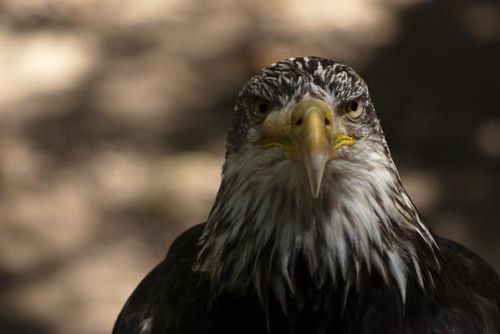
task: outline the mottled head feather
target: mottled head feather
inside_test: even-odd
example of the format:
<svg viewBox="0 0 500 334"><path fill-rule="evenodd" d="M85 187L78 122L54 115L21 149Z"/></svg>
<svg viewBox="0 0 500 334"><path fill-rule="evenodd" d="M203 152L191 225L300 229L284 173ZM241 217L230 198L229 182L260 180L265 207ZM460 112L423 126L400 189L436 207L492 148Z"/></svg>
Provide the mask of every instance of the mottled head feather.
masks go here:
<svg viewBox="0 0 500 334"><path fill-rule="evenodd" d="M248 110L249 100L256 96L265 98L277 106L283 108L298 101L307 94L320 98L329 103L337 101L348 100L369 95L367 86L363 80L353 69L346 65L337 63L332 60L318 57L305 57L301 58L291 58L277 62L263 69L256 75L250 79L240 92L235 108L233 119L228 136L227 148L229 153L237 149L247 141L246 135L252 124ZM379 125L374 125L373 130L379 129Z"/></svg>

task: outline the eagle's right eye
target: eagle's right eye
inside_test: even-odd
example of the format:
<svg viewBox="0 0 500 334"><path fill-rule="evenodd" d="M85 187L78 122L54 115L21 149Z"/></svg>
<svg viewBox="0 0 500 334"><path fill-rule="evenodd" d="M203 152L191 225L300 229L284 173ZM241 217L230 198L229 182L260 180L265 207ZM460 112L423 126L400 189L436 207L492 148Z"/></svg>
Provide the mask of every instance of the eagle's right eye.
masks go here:
<svg viewBox="0 0 500 334"><path fill-rule="evenodd" d="M262 114L266 114L269 108L269 105L265 102L261 102L258 106L259 112Z"/></svg>
<svg viewBox="0 0 500 334"><path fill-rule="evenodd" d="M257 122L262 122L265 118L272 108L272 104L268 101L264 99L260 98L256 98L252 106L251 115L253 119Z"/></svg>

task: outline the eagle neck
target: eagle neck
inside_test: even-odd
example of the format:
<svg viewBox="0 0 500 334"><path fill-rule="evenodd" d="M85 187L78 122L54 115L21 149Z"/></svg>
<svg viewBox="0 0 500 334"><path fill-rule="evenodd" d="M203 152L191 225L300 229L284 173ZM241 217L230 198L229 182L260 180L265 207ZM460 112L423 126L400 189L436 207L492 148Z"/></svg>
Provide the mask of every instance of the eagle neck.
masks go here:
<svg viewBox="0 0 500 334"><path fill-rule="evenodd" d="M432 235L426 227L402 185L394 165L374 166L362 171L346 163L332 164L326 174L320 197L314 200L309 196L307 185L299 170L294 170L287 161L278 160L269 162L277 172L271 175L265 173L264 169L247 168L251 173L244 173L227 166L241 166L245 161L226 163L222 183L203 235L200 240L201 248L196 269L208 275L213 298L230 291L254 289L264 305L272 293L285 309L291 300L302 300L303 268L310 286L315 290L341 290L345 297L351 290L361 292L364 283L374 273L383 278L386 285L396 287L404 304L408 282L412 279L423 291L433 287L432 276L438 265L435 255L435 243Z"/></svg>

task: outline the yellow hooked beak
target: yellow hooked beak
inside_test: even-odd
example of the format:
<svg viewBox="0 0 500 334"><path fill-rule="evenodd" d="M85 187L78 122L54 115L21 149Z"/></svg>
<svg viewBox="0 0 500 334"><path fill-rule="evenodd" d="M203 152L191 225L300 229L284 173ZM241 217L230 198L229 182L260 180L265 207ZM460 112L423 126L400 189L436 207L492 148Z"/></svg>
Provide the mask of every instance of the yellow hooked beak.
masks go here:
<svg viewBox="0 0 500 334"><path fill-rule="evenodd" d="M301 162L305 168L313 198L318 198L320 191L324 173L328 161L334 158L335 151L342 146L355 144L354 138L340 133L339 124L334 123L335 114L328 104L318 99L308 97L299 102L291 113L278 113L269 117L264 121L263 128L265 139L260 142L261 147L269 147L276 146L281 148L288 159Z"/></svg>

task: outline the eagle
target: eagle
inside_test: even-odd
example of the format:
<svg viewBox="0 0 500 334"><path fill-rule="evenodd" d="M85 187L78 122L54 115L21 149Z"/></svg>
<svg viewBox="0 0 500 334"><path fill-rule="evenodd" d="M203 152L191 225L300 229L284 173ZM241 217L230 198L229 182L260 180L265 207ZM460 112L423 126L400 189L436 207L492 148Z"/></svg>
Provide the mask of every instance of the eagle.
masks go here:
<svg viewBox="0 0 500 334"><path fill-rule="evenodd" d="M175 239L164 260L146 276L127 300L114 325L113 334L256 333L421 334L500 334L500 280L493 268L477 255L460 244L439 236L426 225L402 184L364 80L349 66L321 57L298 57L283 60L264 68L244 85L237 98L228 134L220 187L206 222L190 228Z"/></svg>

